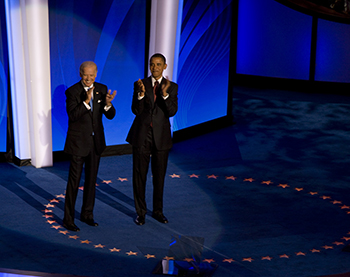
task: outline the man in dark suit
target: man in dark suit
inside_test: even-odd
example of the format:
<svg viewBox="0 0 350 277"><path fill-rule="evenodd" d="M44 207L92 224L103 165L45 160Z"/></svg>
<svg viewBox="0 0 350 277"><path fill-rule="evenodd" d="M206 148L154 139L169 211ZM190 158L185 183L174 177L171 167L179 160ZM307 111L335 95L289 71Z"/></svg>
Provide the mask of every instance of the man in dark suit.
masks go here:
<svg viewBox="0 0 350 277"><path fill-rule="evenodd" d="M91 226L95 226L99 225L94 221L93 215L93 211L95 200L95 188L101 153L102 153L106 146L102 116L104 115L109 119L113 119L116 113L116 111L111 102L117 94L115 90L112 95L110 89L107 93L107 86L96 82L97 67L94 62L88 61L81 64L80 69L80 74L81 80L66 90L66 107L69 120L68 129L64 151L70 155L70 163L69 174L66 191L63 225L66 229L73 231L80 231L74 222L75 206L81 175L85 163L85 178L83 196L83 201L80 220Z"/></svg>
<svg viewBox="0 0 350 277"><path fill-rule="evenodd" d="M153 210L152 217L162 223L169 223L163 212L163 202L164 180L167 168L168 156L169 151L172 146L172 142L170 124L169 118L176 114L178 107L178 99L177 95L178 87L176 83L171 82L163 77L163 71L167 68L166 59L162 54L154 54L150 60L150 66L151 76L142 80L135 81L132 103L132 111L136 116L126 139L133 147L133 186L135 206L137 216L134 222L138 225L143 225L145 222L145 217L147 210L145 198L145 191L147 174L150 160L153 177Z"/></svg>

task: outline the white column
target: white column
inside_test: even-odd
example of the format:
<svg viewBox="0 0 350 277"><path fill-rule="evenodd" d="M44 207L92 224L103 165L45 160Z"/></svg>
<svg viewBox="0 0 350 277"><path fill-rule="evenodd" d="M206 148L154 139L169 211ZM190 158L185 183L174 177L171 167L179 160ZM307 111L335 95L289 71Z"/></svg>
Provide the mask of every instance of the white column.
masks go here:
<svg viewBox="0 0 350 277"><path fill-rule="evenodd" d="M51 93L50 70L49 28L48 9L48 0L5 0L9 51L10 79L13 115L15 150L15 156L20 160L31 159L32 166L38 167L52 166L52 137L51 114Z"/></svg>
<svg viewBox="0 0 350 277"><path fill-rule="evenodd" d="M183 0L152 0L151 9L151 23L150 38L149 57L156 53L161 53L166 57L168 66L164 74L171 80L176 82L177 76L178 47L179 43L182 17Z"/></svg>

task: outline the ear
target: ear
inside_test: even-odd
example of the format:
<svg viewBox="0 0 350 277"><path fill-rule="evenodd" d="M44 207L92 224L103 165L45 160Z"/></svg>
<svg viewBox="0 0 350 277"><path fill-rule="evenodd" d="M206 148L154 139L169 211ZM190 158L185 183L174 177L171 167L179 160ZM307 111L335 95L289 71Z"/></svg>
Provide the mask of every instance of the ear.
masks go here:
<svg viewBox="0 0 350 277"><path fill-rule="evenodd" d="M164 65L164 71L167 67L167 64Z"/></svg>

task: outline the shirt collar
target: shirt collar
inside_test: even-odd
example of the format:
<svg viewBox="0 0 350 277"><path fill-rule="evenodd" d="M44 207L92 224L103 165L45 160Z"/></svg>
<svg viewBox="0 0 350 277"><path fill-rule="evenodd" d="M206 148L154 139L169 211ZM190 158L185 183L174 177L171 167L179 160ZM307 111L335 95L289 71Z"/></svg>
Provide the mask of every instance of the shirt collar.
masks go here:
<svg viewBox="0 0 350 277"><path fill-rule="evenodd" d="M86 91L87 91L95 85L93 84L90 86L89 87L85 86L83 82L81 80L81 83L83 86L85 90Z"/></svg>
<svg viewBox="0 0 350 277"><path fill-rule="evenodd" d="M153 87L155 82L158 81L159 84L161 84L163 77L160 77L157 81L152 75L152 87Z"/></svg>

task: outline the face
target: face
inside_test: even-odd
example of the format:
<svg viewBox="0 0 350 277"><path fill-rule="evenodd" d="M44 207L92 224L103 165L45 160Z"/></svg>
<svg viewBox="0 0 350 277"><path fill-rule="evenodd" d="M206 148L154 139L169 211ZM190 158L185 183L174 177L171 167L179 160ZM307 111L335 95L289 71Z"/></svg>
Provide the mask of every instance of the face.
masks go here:
<svg viewBox="0 0 350 277"><path fill-rule="evenodd" d="M163 73L163 71L167 68L167 64L164 63L163 59L158 57L155 57L151 59L150 64L150 70L153 77L157 80L162 77Z"/></svg>
<svg viewBox="0 0 350 277"><path fill-rule="evenodd" d="M97 75L97 71L95 66L86 66L88 67L84 67L80 73L80 77L82 78L82 83L83 81L84 86L90 87L94 82Z"/></svg>

